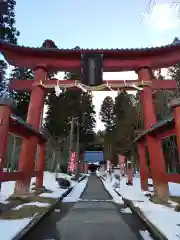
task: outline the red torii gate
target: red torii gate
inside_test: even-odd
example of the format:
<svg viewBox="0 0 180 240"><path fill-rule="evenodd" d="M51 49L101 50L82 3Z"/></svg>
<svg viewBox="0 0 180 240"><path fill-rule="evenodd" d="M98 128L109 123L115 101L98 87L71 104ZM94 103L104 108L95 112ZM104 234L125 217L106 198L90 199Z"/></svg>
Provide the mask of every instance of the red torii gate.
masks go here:
<svg viewBox="0 0 180 240"><path fill-rule="evenodd" d="M112 50L100 49L95 50L89 49L52 49L53 42L46 39L45 44L47 48L32 48L14 45L0 40L0 50L10 65L21 67L30 68L34 70L34 80L15 80L10 83L10 88L19 91L31 91L31 97L28 112L27 123L31 124L33 128L38 129L40 122L40 118L43 107L45 91L47 89L51 89L58 84L63 87L66 83L67 85L74 84L73 89L77 88L77 82L65 80L66 81L48 80L47 77L47 71L66 71L73 72L81 69L81 54L88 53L101 54L103 57L103 71L136 71L138 78L137 80L123 81L108 81L104 81L104 87L97 90L109 90L108 85L112 88L116 90L124 87L128 90L134 90L137 86L143 88L140 92L140 98L144 120L144 128L147 129L151 128L152 124L156 124L156 118L153 104L152 91L158 89L175 89L177 88L175 80L157 80L151 78L150 70L152 69L169 67L177 63L180 59L180 45L170 45L163 47L139 49L110 49ZM146 138L147 143L150 154L150 162L153 182L155 187L156 195L163 196L168 193L168 180L164 177L165 173L165 165L160 140L147 135ZM33 138L23 140L19 162L19 169L23 171L31 171L33 167L33 163L32 158L36 151L37 139ZM16 192L25 192L29 190L30 179L26 181L17 180L16 184ZM180 128L176 127L176 134L180 136ZM92 88L92 90L96 90L96 88ZM157 165L157 158L158 160L158 168Z"/></svg>

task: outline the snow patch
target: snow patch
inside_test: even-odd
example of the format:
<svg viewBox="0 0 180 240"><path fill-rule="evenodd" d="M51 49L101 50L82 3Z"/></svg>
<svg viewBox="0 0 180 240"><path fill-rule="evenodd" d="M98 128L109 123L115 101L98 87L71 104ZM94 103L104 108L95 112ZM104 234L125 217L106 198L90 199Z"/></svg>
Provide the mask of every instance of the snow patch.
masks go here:
<svg viewBox="0 0 180 240"><path fill-rule="evenodd" d="M119 210L123 213L132 213L131 209L129 208L126 208Z"/></svg>
<svg viewBox="0 0 180 240"><path fill-rule="evenodd" d="M82 181L75 185L73 189L68 196L63 199L62 202L76 202L80 199L79 198L84 190L86 186L88 179L87 177L86 179L82 180Z"/></svg>
<svg viewBox="0 0 180 240"><path fill-rule="evenodd" d="M124 204L124 201L123 201L121 196L120 196L116 193L111 185L112 184L108 184L110 183L103 180L102 181L103 183L105 188L109 193L113 199L114 202L120 204Z"/></svg>
<svg viewBox="0 0 180 240"><path fill-rule="evenodd" d="M48 189L52 191L52 193L44 193L39 196L44 197L58 198L66 191L66 189L60 189L58 184L56 181L56 173L53 173L46 171L44 173L44 178L43 185ZM0 196L0 202L6 204L7 202L6 198L7 199L12 195L14 191L15 181L11 181L9 182L3 182L1 187ZM58 173L58 177L61 177L71 181L71 186L73 186L77 183L76 182L71 180L71 176L67 174L62 173ZM36 179L34 176L31 180L31 188L33 187L33 183L37 180Z"/></svg>
<svg viewBox="0 0 180 240"><path fill-rule="evenodd" d="M18 207L13 208L13 210L17 210L23 207L24 206L29 206L34 205L40 207L47 207L51 205L49 203L35 202L30 202L28 203L27 203L20 205L16 206Z"/></svg>
<svg viewBox="0 0 180 240"><path fill-rule="evenodd" d="M0 220L1 237L1 239L6 240L10 240L14 238L21 230L27 226L29 222L34 218L32 217L33 218L28 218L13 220Z"/></svg>
<svg viewBox="0 0 180 240"><path fill-rule="evenodd" d="M0 202L5 204L9 201L5 200L7 199L13 194L14 190L15 183L14 181L10 181L8 182L4 182L1 184L0 197Z"/></svg>
<svg viewBox="0 0 180 240"><path fill-rule="evenodd" d="M146 240L153 240L153 237L152 239L148 231L146 230L147 231L142 231L140 230L139 232L143 239Z"/></svg>
<svg viewBox="0 0 180 240"><path fill-rule="evenodd" d="M60 209L55 209L54 212L60 212Z"/></svg>

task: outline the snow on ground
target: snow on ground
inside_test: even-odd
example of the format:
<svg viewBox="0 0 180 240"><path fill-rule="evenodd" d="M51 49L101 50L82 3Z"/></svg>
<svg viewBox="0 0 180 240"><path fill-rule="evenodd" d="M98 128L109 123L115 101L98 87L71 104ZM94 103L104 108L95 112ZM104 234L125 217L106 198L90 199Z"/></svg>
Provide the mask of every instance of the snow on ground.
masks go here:
<svg viewBox="0 0 180 240"><path fill-rule="evenodd" d="M46 172L48 171L44 172L44 180L43 184L47 189L52 191L52 193L43 193L39 196L43 197L58 198L67 190L65 189L61 189L56 181L56 173ZM67 174L61 173L58 173L58 177L60 178L60 177L68 180L71 181L71 186L73 186L77 183L74 181L70 180L71 178L72 177ZM31 183L34 182L35 182L35 178L33 179L32 179Z"/></svg>
<svg viewBox="0 0 180 240"><path fill-rule="evenodd" d="M18 207L13 208L13 210L17 210L23 207L24 206L30 206L31 205L41 207L47 207L51 205L49 203L35 202L30 202L28 203L27 203L20 205L16 206Z"/></svg>
<svg viewBox="0 0 180 240"><path fill-rule="evenodd" d="M119 210L123 213L132 213L131 209L127 207L127 208Z"/></svg>
<svg viewBox="0 0 180 240"><path fill-rule="evenodd" d="M1 239L6 240L10 240L14 238L21 230L27 226L29 222L34 218L32 216L31 218L27 218L14 220L0 220L1 237Z"/></svg>
<svg viewBox="0 0 180 240"><path fill-rule="evenodd" d="M180 184L169 182L169 194L172 196L180 196ZM153 184L152 179L148 179L148 183L151 184ZM149 190L153 190L153 187L149 187ZM138 181L139 186L140 188L140 181Z"/></svg>
<svg viewBox="0 0 180 240"><path fill-rule="evenodd" d="M71 192L68 196L64 198L62 202L77 202L79 199L87 184L88 179L87 178L85 179L78 184L74 186L73 190Z"/></svg>
<svg viewBox="0 0 180 240"><path fill-rule="evenodd" d="M55 209L54 212L60 212L60 209Z"/></svg>
<svg viewBox="0 0 180 240"><path fill-rule="evenodd" d="M35 216L36 214L33 217L29 218L20 219L14 220L0 220L0 229L4 229L1 232L1 239L6 240L10 240L14 238L24 227L26 227ZM41 197L60 198L65 191L67 191L67 189L61 189L56 181L56 174L54 173L49 172L45 171L44 174L44 180L43 185L48 189L52 191L52 193L44 193L40 195ZM2 183L2 186L0 192L0 202L4 203L8 203L6 199L10 197L13 193L15 184L14 180L10 182L6 182ZM49 205L48 203L32 202L28 203L26 203L16 207L15 209L17 210L26 205L35 205L40 207L44 207ZM64 174L60 173L59 172L58 177L66 178L64 179L70 180L71 176ZM74 181L71 181L71 186L77 187L76 188L76 192L78 192L79 184L81 185L81 184ZM31 183L31 187L33 187L33 183L35 182L35 178L32 178ZM82 186L80 186L80 189L82 189Z"/></svg>
<svg viewBox="0 0 180 240"><path fill-rule="evenodd" d="M153 240L150 235L148 231L140 231L139 230L140 234L144 240Z"/></svg>
<svg viewBox="0 0 180 240"><path fill-rule="evenodd" d="M119 189L116 188L124 198L126 198L132 201L134 205L135 206L139 208L150 222L154 225L166 236L168 240L173 240L180 239L180 213L175 211L173 207L167 207L163 205L155 204L149 201L149 198L145 196L145 192L141 191L140 186L140 178L138 177L134 177L133 182L133 186L130 186L126 185L127 179L126 177L121 177L121 180L119 185ZM169 182L169 186L170 194L175 196L180 195L180 184L170 183ZM114 180L113 179L111 183L107 178L105 185L110 185L106 188L111 190L114 184ZM152 183L152 180L149 180L149 183ZM144 238L147 239L149 238Z"/></svg>
<svg viewBox="0 0 180 240"><path fill-rule="evenodd" d="M52 193L45 193L41 194L41 197L48 197L57 198L61 196L66 190L64 189L60 189L58 184L55 179L57 174L46 171L44 173L44 180L43 185L48 189L52 191ZM0 202L3 203L7 203L6 199L10 197L13 193L15 184L15 181L12 181L8 182L3 182L1 187L0 194ZM68 174L58 173L58 177L61 177L69 180L72 178ZM35 177L31 179L31 187L33 187L33 185L32 185L35 181ZM73 186L76 182L71 180L71 186Z"/></svg>
<svg viewBox="0 0 180 240"><path fill-rule="evenodd" d="M11 182L4 182L1 184L0 195L0 202L3 203L7 203L6 199L8 198L13 194L15 182L13 181L9 181Z"/></svg>
<svg viewBox="0 0 180 240"><path fill-rule="evenodd" d="M124 203L121 196L120 196L116 193L112 187L112 186L109 181L105 182L107 181L102 181L106 190L107 190L113 199L114 201L115 202L119 204L123 204Z"/></svg>
<svg viewBox="0 0 180 240"><path fill-rule="evenodd" d="M180 196L180 184L174 183L169 183L169 187L170 195L173 196Z"/></svg>

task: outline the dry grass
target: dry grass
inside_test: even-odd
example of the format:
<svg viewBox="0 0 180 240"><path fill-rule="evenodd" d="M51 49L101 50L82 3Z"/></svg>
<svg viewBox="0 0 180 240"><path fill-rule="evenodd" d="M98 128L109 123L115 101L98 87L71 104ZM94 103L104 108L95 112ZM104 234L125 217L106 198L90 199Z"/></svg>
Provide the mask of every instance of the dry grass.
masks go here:
<svg viewBox="0 0 180 240"><path fill-rule="evenodd" d="M34 195L20 196L13 196L13 195L7 200L9 200L9 204L8 202L9 207L6 211L2 212L0 216L0 219L4 219L6 220L11 219L11 220L15 219L19 219L24 218L31 217L35 214L46 212L49 207L57 201L57 199L53 198L43 197ZM23 204L29 203L31 202L35 202L46 203L51 204L48 206L42 206L30 205L26 205L17 210L13 208Z"/></svg>
<svg viewBox="0 0 180 240"><path fill-rule="evenodd" d="M180 196L170 196L170 200L179 204L180 204Z"/></svg>
<svg viewBox="0 0 180 240"><path fill-rule="evenodd" d="M151 196L149 200L153 203L156 204L165 205L163 206L171 207L171 205L162 199L156 196Z"/></svg>
<svg viewBox="0 0 180 240"><path fill-rule="evenodd" d="M17 210L10 209L9 211L5 211L5 212L1 214L0 219L9 220L21 219L24 218L33 217L35 214L40 213L46 212L49 207L49 206L44 207L40 207L35 205L27 205L29 206L24 206L21 208Z"/></svg>

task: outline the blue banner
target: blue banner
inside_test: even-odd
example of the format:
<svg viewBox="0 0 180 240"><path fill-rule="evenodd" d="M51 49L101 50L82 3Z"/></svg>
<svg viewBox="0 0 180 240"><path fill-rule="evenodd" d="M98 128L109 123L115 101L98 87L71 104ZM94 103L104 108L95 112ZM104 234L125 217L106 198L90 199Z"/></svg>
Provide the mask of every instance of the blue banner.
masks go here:
<svg viewBox="0 0 180 240"><path fill-rule="evenodd" d="M101 151L85 151L84 154L84 161L90 163L103 162L104 160L104 153Z"/></svg>

